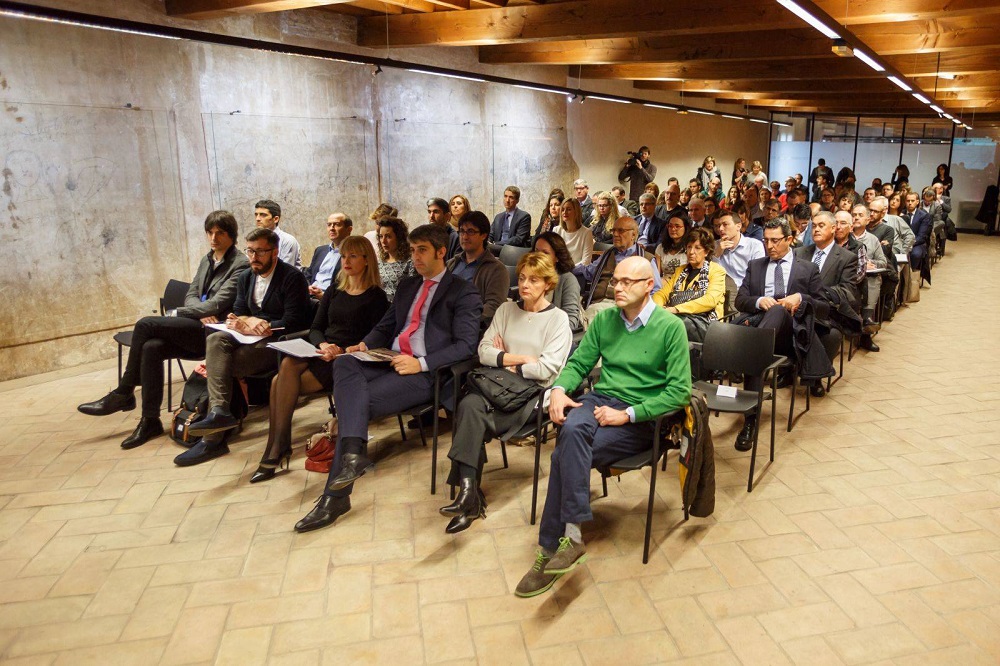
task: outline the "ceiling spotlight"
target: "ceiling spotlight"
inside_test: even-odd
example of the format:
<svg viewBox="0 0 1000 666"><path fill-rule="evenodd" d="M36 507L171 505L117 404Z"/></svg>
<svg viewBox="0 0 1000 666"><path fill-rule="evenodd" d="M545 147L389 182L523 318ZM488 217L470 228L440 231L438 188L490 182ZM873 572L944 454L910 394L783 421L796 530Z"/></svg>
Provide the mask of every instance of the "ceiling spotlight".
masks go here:
<svg viewBox="0 0 1000 666"><path fill-rule="evenodd" d="M840 57L849 57L853 56L853 50L843 38L833 39L833 43L831 49L834 54Z"/></svg>

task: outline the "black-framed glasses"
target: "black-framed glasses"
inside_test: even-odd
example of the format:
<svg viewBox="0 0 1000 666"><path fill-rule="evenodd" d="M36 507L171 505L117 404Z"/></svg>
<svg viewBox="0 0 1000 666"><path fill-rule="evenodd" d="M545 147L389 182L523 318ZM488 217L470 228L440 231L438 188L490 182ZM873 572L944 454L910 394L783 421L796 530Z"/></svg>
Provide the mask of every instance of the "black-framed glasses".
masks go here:
<svg viewBox="0 0 1000 666"><path fill-rule="evenodd" d="M646 279L620 278L615 278L613 277L610 281L610 286L615 289L620 283L625 289L629 289L636 284L643 283Z"/></svg>
<svg viewBox="0 0 1000 666"><path fill-rule="evenodd" d="M764 244L776 244L780 242L784 241L790 237L787 236L783 236L778 238L769 238L765 237L763 240Z"/></svg>
<svg viewBox="0 0 1000 666"><path fill-rule="evenodd" d="M276 251L277 248L269 248L265 249L257 250L251 248L247 248L243 251L248 258L252 259L258 256L262 257L266 256L270 253Z"/></svg>

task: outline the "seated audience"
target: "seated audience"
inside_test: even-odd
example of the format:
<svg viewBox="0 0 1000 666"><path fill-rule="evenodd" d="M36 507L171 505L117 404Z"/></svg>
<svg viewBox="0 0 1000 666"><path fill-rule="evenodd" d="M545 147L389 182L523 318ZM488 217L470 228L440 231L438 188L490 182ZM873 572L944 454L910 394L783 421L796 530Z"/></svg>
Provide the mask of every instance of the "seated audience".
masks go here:
<svg viewBox="0 0 1000 666"><path fill-rule="evenodd" d="M399 283L404 279L416 275L410 255L410 248L408 240L408 229L405 222L395 217L384 217L378 221L377 226L379 247L378 254L379 258L378 269L381 284L389 303L393 300Z"/></svg>
<svg viewBox="0 0 1000 666"><path fill-rule="evenodd" d="M458 230L451 221L450 205L442 198L435 197L428 200L427 203L428 223L436 225L446 229L449 235L449 239L446 260L449 260L461 252Z"/></svg>
<svg viewBox="0 0 1000 666"><path fill-rule="evenodd" d="M864 256L859 256L859 261L863 259L866 272L886 270L889 265L882 248L880 240L875 236L867 231L867 225L870 217L867 208L863 204L854 207L852 214L852 231L854 239L865 248ZM862 304L862 314L864 326L864 330L859 346L873 352L880 351L878 346L871 337L879 329L875 319L882 282L882 277L880 273L866 275L867 293L866 300Z"/></svg>
<svg viewBox="0 0 1000 666"><path fill-rule="evenodd" d="M920 208L930 216L932 221L932 235L942 255L946 241L945 228L945 222L946 214L941 203L937 200L937 196L932 187L925 187L921 193L921 203Z"/></svg>
<svg viewBox="0 0 1000 666"><path fill-rule="evenodd" d="M763 217L755 219L751 217L750 210L745 202L738 202L731 211L734 217L738 221L741 232L744 236L763 242L763 227L758 222L763 223Z"/></svg>
<svg viewBox="0 0 1000 666"><path fill-rule="evenodd" d="M475 285L482 301L481 324L483 330L488 326L497 308L506 300L510 285L510 278L506 268L487 248L490 224L485 214L479 211L472 211L464 216L459 222L459 230L462 252L447 262L447 269L453 274Z"/></svg>
<svg viewBox="0 0 1000 666"><path fill-rule="evenodd" d="M790 360L802 359L794 319L800 316L808 316L808 310L799 311L806 305L817 320L825 319L826 315L823 287L816 264L795 256L791 249L791 228L786 218L780 217L765 223L765 244L768 257L752 260L748 266L746 276L736 296L735 307L744 314L737 323L775 330L775 354L786 356ZM820 332L818 322L807 346L820 352L820 359L821 367L816 368L799 365L805 381L815 385L821 377L832 373L832 365L815 336ZM749 451L752 447L759 414L748 414L735 443L736 450ZM746 376L744 384L747 390L760 390L763 385L761 376Z"/></svg>
<svg viewBox="0 0 1000 666"><path fill-rule="evenodd" d="M594 242L594 238L590 229L585 225L580 205L577 200L572 198L564 201L561 208L561 217L559 226L553 231L562 237L570 254L577 266L587 266L592 262Z"/></svg>
<svg viewBox="0 0 1000 666"><path fill-rule="evenodd" d="M915 237L912 230L902 217L888 214L888 201L886 197L877 196L869 206L872 216L878 212L882 214L882 222L895 232L892 248L892 253L909 255L915 241Z"/></svg>
<svg viewBox="0 0 1000 666"><path fill-rule="evenodd" d="M574 269L576 275L583 278L586 288L583 299L587 321L592 321L597 312L614 306L614 289L610 284L613 277L615 266L631 256L642 256L653 266L655 288L660 289L661 279L655 256L648 252L637 243L638 227L634 219L626 217L616 220L613 230L613 246L601 254L599 259L584 268L579 266Z"/></svg>
<svg viewBox="0 0 1000 666"><path fill-rule="evenodd" d="M736 186L731 186L724 200L721 202L720 207L724 210L731 211L736 204L740 199L739 191Z"/></svg>
<svg viewBox="0 0 1000 666"><path fill-rule="evenodd" d="M389 204L383 202L378 205L370 214L368 219L374 224L372 230L365 232L364 236L372 245L374 250L377 252L379 247L377 221L383 217L398 217L398 210Z"/></svg>
<svg viewBox="0 0 1000 666"><path fill-rule="evenodd" d="M594 205L592 200L589 195L589 187L587 181L583 179L577 179L573 184L575 199L578 203L581 210L581 221L583 226L588 227L591 225L594 214Z"/></svg>
<svg viewBox="0 0 1000 666"><path fill-rule="evenodd" d="M663 279L671 276L682 266L687 262L685 239L691 229L690 222L683 213L677 213L668 220L664 231L660 236L660 242L656 247L654 253Z"/></svg>
<svg viewBox="0 0 1000 666"><path fill-rule="evenodd" d="M911 254L911 270L924 275L930 273L925 267L929 246L932 237L933 221L930 215L919 206L919 198L915 192L910 192L906 198L905 210L899 215L910 227L914 235L914 242Z"/></svg>
<svg viewBox="0 0 1000 666"><path fill-rule="evenodd" d="M518 187L511 185L504 190L503 199L504 210L495 217L492 226L489 231L489 242L496 246L510 245L518 247L530 247L531 217L526 211L516 208L522 193Z"/></svg>
<svg viewBox="0 0 1000 666"><path fill-rule="evenodd" d="M515 595L528 598L546 592L561 575L570 572L587 558L580 524L592 519L590 504L591 468L602 467L649 448L656 416L687 407L691 393L691 375L688 345L683 326L676 317L655 306L650 296L654 286L654 269L640 257L629 257L616 265L613 276L615 308L599 313L557 380L550 397L549 416L561 428L552 453L548 486L539 529L539 547L534 564L517 585ZM593 390L575 402L570 396L600 360L603 371Z"/></svg>
<svg viewBox="0 0 1000 666"><path fill-rule="evenodd" d="M698 228L707 225L705 202L699 197L692 197L688 203L688 215L692 228Z"/></svg>
<svg viewBox="0 0 1000 666"><path fill-rule="evenodd" d="M536 238L531 251L547 254L552 261L558 274L558 284L550 291L546 293L546 299L556 307L566 312L571 330L575 332L582 330L582 308L579 282L573 273L573 269L575 265L561 236L553 232L548 232Z"/></svg>
<svg viewBox="0 0 1000 666"><path fill-rule="evenodd" d="M595 198L596 211L594 220L590 227L595 243L608 243L612 242L612 235L611 231L615 222L620 216L617 203L609 192L601 192Z"/></svg>
<svg viewBox="0 0 1000 666"><path fill-rule="evenodd" d="M457 231L459 221L464 214L472 210L471 204L466 196L461 194L457 194L452 197L449 202L450 218L450 223Z"/></svg>
<svg viewBox="0 0 1000 666"><path fill-rule="evenodd" d="M185 297L183 306L162 316L143 317L135 323L125 368L117 387L99 400L79 405L78 410L86 415L103 416L117 412L134 410L136 406L134 391L137 386L142 386L142 405L139 423L134 430L121 444L122 449L132 449L163 433L163 427L159 417L163 397L164 361L177 358L195 360L205 356L205 324L221 322L231 309L236 296L238 278L249 266L247 259L237 248L238 226L235 217L227 211L214 211L207 216L204 226L210 250L201 260Z"/></svg>
<svg viewBox="0 0 1000 666"><path fill-rule="evenodd" d="M791 218L797 241L796 247L810 247L814 243L812 231L812 212L810 206L804 203L800 203L792 207L788 215Z"/></svg>
<svg viewBox="0 0 1000 666"><path fill-rule="evenodd" d="M644 246L647 250L654 250L665 227L666 221L655 216L655 197L651 194L644 194L640 196L639 206L640 214L635 218L639 226L639 243Z"/></svg>
<svg viewBox="0 0 1000 666"><path fill-rule="evenodd" d="M725 269L726 273L738 287L743 283L745 277L748 264L753 260L765 257L765 250L762 242L743 234L732 213L723 212L717 218L715 224L715 230L719 240L716 245L716 260Z"/></svg>
<svg viewBox="0 0 1000 666"><path fill-rule="evenodd" d="M370 243L361 237L352 236L344 240L341 246L342 268L331 288L326 290L310 329L308 339L319 350L315 358L283 357L276 377L272 380L270 388L268 437L261 461L249 482L256 483L273 478L283 463L286 468L292 452L291 424L299 395L321 392L329 393L333 386L332 363L347 348L357 344L379 322L389 306L385 292L380 288L377 262ZM380 224L394 218L382 218Z"/></svg>
<svg viewBox="0 0 1000 666"><path fill-rule="evenodd" d="M611 188L611 193L615 198L619 208L620 215L636 216L639 211L639 206L637 200L627 199L624 188L619 185L616 185Z"/></svg>
<svg viewBox="0 0 1000 666"><path fill-rule="evenodd" d="M536 237L542 234L553 230L559 223L561 216L561 207L565 198L561 190L554 190L550 196L545 210L539 219L539 223L534 232L532 237Z"/></svg>
<svg viewBox="0 0 1000 666"><path fill-rule="evenodd" d="M671 183L662 191L663 203L657 205L654 213L655 217L665 220L669 220L672 215L683 214L686 216L686 210L680 203L680 196L681 192L677 183ZM652 238L650 242L654 242Z"/></svg>
<svg viewBox="0 0 1000 666"><path fill-rule="evenodd" d="M556 288L560 279L551 260L546 254L534 252L522 256L517 265L519 302L507 302L501 305L479 344L478 353L480 363L485 366L509 369L513 374L546 386L559 374L570 352L572 337L566 313L549 302L546 295ZM441 514L451 518L445 531L453 534L465 530L477 519L485 516L485 497L482 492L482 471L486 458L485 442L487 437L508 440L533 418L535 401L530 401L519 409L500 402L493 402L472 389L458 404L449 456L452 462L448 484L460 488L455 501L439 510Z"/></svg>
<svg viewBox="0 0 1000 666"><path fill-rule="evenodd" d="M343 213L332 213L327 220L326 225L330 244L317 247L313 254L309 267L302 269L309 284L309 295L316 299L321 299L324 293L336 276L340 268L340 262L341 254L339 248L341 244L353 232L353 221Z"/></svg>
<svg viewBox="0 0 1000 666"><path fill-rule="evenodd" d="M278 258L297 269L301 269L300 246L298 242L291 234L279 229L281 210L280 205L271 200L265 199L255 203L255 223L257 227L270 230L277 234L279 238Z"/></svg>
<svg viewBox="0 0 1000 666"><path fill-rule="evenodd" d="M348 348L334 362L334 398L338 415L338 441L326 488L315 507L294 526L298 533L325 527L350 510L350 497L354 482L372 468L373 464L366 454L369 421L430 401L433 397L435 372L438 368L473 356L479 339L481 300L474 286L446 271L447 231L434 225L423 225L413 230L409 237L414 265L420 276L400 282L395 300L382 319L359 344ZM384 347L400 353L389 363L365 363L349 353Z"/></svg>
<svg viewBox="0 0 1000 666"><path fill-rule="evenodd" d="M691 230L685 238L687 263L677 268L673 274L665 280L662 288L653 295L654 302L682 319L689 341L702 342L710 322L720 320L724 314L726 285L726 273L723 267L712 260L715 248L714 234L708 228L698 227Z"/></svg>
<svg viewBox="0 0 1000 666"><path fill-rule="evenodd" d="M232 415L229 408L235 379L273 370L277 364L275 352L267 347L273 335L298 332L308 327L312 311L308 294L308 285L302 273L276 257L278 236L266 228L256 228L247 235L247 254L250 260L250 270L240 274L235 302L227 320L228 328L245 335L263 336L262 341L243 345L227 331L217 331L207 337L206 358L209 409L205 418L187 428L190 435L202 437L198 443L174 459L175 464L182 466L196 465L229 453L224 433L238 426L241 422Z"/></svg>

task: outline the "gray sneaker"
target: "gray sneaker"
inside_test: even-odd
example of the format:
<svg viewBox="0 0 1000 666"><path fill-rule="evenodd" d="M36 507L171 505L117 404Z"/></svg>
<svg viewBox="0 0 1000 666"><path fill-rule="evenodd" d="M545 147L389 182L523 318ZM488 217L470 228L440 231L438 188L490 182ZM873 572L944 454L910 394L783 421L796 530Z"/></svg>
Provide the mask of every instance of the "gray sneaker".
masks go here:
<svg viewBox="0 0 1000 666"><path fill-rule="evenodd" d="M554 555L545 567L546 573L560 575L568 573L573 570L576 566L583 563L587 560L587 556L584 544L576 542L565 536L560 538L558 549Z"/></svg>
<svg viewBox="0 0 1000 666"><path fill-rule="evenodd" d="M526 573L518 584L515 591L515 596L526 598L535 596L543 593L549 590L560 575L556 574L551 574L546 571L546 565L551 559L540 550L536 552L536 559L531 569Z"/></svg>

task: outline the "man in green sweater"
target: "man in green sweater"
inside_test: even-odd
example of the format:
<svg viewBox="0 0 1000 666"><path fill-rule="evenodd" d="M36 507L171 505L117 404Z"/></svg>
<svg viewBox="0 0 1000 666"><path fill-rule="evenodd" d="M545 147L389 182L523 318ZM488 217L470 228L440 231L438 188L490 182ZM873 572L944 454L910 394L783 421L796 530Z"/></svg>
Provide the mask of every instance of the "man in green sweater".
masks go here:
<svg viewBox="0 0 1000 666"><path fill-rule="evenodd" d="M551 460L548 490L540 524L539 550L534 564L518 585L515 595L528 598L547 591L558 578L586 560L580 524L592 519L590 504L590 468L606 465L650 448L656 416L688 406L691 394L691 373L687 338L682 320L655 305L650 296L655 281L650 263L642 257L629 257L616 266L612 283L617 307L598 312L577 349L553 385L548 413L553 422L562 426ZM600 360L602 364L601 377L591 392L576 402L569 397Z"/></svg>

